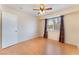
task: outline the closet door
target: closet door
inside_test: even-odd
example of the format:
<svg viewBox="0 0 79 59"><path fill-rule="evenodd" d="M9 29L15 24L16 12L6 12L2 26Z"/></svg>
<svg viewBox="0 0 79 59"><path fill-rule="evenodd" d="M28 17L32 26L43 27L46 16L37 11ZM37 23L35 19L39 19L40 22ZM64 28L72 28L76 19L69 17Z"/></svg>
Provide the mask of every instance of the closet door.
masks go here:
<svg viewBox="0 0 79 59"><path fill-rule="evenodd" d="M9 46L13 45L17 43L17 16L14 14L6 12L2 12L2 48L5 48Z"/></svg>

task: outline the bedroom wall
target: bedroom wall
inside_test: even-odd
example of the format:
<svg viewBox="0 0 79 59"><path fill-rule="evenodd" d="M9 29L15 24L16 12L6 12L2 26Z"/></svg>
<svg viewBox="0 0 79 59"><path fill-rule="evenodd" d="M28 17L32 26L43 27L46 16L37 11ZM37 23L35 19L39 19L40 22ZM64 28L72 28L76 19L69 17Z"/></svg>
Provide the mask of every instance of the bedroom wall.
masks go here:
<svg viewBox="0 0 79 59"><path fill-rule="evenodd" d="M0 49L2 45L2 25L1 14L1 9L0 12Z"/></svg>
<svg viewBox="0 0 79 59"><path fill-rule="evenodd" d="M72 45L76 45L76 47L79 39L79 12L75 12L73 13L72 13L64 15L64 20L65 34L65 43L72 44ZM56 31L50 32L49 30L48 34L48 38L51 39L59 41L59 35L60 31Z"/></svg>
<svg viewBox="0 0 79 59"><path fill-rule="evenodd" d="M65 9L66 10L58 11L58 12L55 12L49 15L46 15L46 16L40 16L40 17L38 17L39 19L44 19L45 18L57 17L57 16L66 15L64 16L64 26L65 26L65 43L72 44L73 45L79 46L79 6L74 6L68 9ZM48 38L53 40L57 40L58 41L59 40L59 31L57 32L55 30L54 32L50 32L48 34L50 34L48 35L49 37ZM41 20L41 24L39 25L44 26L44 24L42 24L43 20ZM41 31L44 31L41 29ZM40 33L43 34L43 32ZM42 25L41 24L42 24ZM42 28L43 28L43 27Z"/></svg>
<svg viewBox="0 0 79 59"><path fill-rule="evenodd" d="M34 38L38 37L39 36L38 29L38 23L37 25L38 21L39 20L35 19L37 18L27 13L14 9L7 7L2 6L2 11L8 12L11 13L16 14L18 18L18 42L20 42Z"/></svg>
<svg viewBox="0 0 79 59"><path fill-rule="evenodd" d="M79 41L79 12L73 12L75 13L71 13L64 16L64 20L65 30L65 42L71 44L76 45L76 47L79 42L78 39Z"/></svg>
<svg viewBox="0 0 79 59"><path fill-rule="evenodd" d="M53 40L57 40L58 42L59 36L59 31L48 31L48 38ZM39 22L40 26L39 31L40 32L40 36L44 37L43 36L44 32L44 26L45 22L44 24L44 19L39 21L40 23Z"/></svg>

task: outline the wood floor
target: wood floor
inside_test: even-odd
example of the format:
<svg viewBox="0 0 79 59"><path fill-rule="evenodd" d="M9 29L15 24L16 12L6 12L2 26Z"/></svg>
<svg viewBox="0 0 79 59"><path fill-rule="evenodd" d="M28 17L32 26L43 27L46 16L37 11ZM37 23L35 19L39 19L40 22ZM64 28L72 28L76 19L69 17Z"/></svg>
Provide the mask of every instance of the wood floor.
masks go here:
<svg viewBox="0 0 79 59"><path fill-rule="evenodd" d="M79 51L77 47L75 46L70 45L66 44L63 44L53 40L41 38L37 38L27 41L22 42L12 46L8 47L9 48L0 49L0 54L3 55L78 55L79 53Z"/></svg>

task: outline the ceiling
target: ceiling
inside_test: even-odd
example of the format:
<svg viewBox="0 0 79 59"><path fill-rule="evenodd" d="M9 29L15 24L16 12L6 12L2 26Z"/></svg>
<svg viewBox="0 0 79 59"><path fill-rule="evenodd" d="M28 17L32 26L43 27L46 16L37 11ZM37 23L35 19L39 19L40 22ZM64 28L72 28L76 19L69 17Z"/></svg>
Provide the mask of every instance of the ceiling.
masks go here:
<svg viewBox="0 0 79 59"><path fill-rule="evenodd" d="M35 16L39 16L38 13L40 11L34 11L33 8L39 8L40 5L38 4L7 4L3 5L3 6L15 9L23 11L27 13L27 12L32 15ZM48 4L44 6L48 7L52 7L52 10L48 11L46 11L46 14L53 12L59 11L70 7L74 5L72 4Z"/></svg>

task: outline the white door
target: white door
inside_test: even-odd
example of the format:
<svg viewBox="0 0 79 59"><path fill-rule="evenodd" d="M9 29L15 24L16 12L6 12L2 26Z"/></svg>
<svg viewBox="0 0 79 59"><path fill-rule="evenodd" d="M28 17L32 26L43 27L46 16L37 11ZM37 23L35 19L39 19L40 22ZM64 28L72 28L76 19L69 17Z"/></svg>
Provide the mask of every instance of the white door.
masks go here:
<svg viewBox="0 0 79 59"><path fill-rule="evenodd" d="M9 46L13 45L17 43L17 16L14 14L13 14L6 12L2 12L2 48L5 48Z"/></svg>

